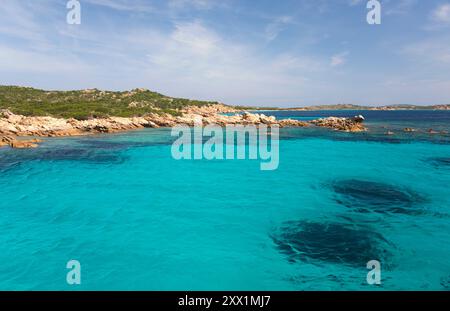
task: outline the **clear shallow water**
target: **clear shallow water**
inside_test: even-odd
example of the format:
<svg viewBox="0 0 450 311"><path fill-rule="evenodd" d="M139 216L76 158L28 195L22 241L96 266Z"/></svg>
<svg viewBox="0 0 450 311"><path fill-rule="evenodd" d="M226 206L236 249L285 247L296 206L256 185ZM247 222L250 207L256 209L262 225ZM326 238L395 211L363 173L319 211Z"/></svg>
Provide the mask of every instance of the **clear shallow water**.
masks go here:
<svg viewBox="0 0 450 311"><path fill-rule="evenodd" d="M414 290L448 290L450 286L450 191L450 143L447 134L432 135L425 133L427 128L446 129L450 123L450 113L442 112L431 119L421 112L403 112L393 117L389 111L375 117L366 112L357 112L366 116L371 129L368 133L356 134L339 133L322 129L281 129L280 165L277 171L260 171L259 161L176 161L172 159L170 131L164 129L139 131L116 135L48 140L37 150L0 149L0 289L56 289L73 290L66 283L66 263L71 259L80 260L82 269L82 285L75 289L212 290ZM382 263L382 286L373 287L366 284L366 262L378 258ZM400 129L412 125L423 132L405 133ZM304 112L290 112L290 117L305 118ZM385 136L386 126L396 131L396 135ZM327 112L332 116L341 112Z"/></svg>

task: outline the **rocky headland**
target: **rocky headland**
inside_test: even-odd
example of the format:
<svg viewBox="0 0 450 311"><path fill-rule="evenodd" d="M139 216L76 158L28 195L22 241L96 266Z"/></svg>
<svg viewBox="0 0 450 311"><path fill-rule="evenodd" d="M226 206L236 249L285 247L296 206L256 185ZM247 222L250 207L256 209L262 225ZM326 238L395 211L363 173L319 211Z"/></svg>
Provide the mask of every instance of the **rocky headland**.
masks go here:
<svg viewBox="0 0 450 311"><path fill-rule="evenodd" d="M309 122L317 126L325 127L336 130L348 132L361 132L366 130L366 129L363 123L365 119L361 115L351 118L344 118L332 117L314 120Z"/></svg>
<svg viewBox="0 0 450 311"><path fill-rule="evenodd" d="M306 127L310 125L329 128L340 131L353 132L358 132L366 130L363 124L364 118L360 116L353 118L338 118L334 117L315 120L308 122L290 119L277 120L274 116L268 116L261 114L245 112L241 113L233 108L220 104L204 106L190 106L181 110L181 116L176 116L166 113L150 113L142 117L132 117L128 118L122 117L94 118L86 120L69 119L50 117L25 116L15 114L8 110L0 110L0 146L9 146L15 148L32 148L37 147L40 140L35 137L50 137L73 136L106 133L111 133L146 128L171 127L177 125L184 125L193 126L200 122L204 125L215 124L222 126L231 125L257 125L261 124L272 125L277 125L281 127ZM230 116L225 113L236 113ZM33 137L33 139L26 139L26 137Z"/></svg>

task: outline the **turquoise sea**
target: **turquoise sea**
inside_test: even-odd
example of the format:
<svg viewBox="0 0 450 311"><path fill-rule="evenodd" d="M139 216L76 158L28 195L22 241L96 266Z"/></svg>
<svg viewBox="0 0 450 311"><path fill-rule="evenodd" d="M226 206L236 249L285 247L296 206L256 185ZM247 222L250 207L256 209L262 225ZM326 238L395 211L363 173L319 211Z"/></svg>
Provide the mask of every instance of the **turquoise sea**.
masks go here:
<svg viewBox="0 0 450 311"><path fill-rule="evenodd" d="M350 134L315 128L280 129L280 164L276 171L261 171L259 160L176 161L172 158L170 129L149 129L112 135L48 139L35 150L15 150L0 147L0 290L450 290L450 111L324 111L320 112L272 112L275 116L305 119L334 115L365 115L370 130L366 133ZM68 285L66 263L73 258L81 263L81 285ZM368 285L366 262L380 260L382 285ZM403 132L404 127L416 128L416 132Z"/></svg>

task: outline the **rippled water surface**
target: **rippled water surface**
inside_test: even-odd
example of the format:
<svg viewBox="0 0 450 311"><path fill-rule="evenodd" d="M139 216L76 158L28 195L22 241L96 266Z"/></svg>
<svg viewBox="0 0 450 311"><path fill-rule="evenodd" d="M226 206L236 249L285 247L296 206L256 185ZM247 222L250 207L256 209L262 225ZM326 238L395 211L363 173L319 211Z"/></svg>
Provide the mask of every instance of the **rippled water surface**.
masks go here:
<svg viewBox="0 0 450 311"><path fill-rule="evenodd" d="M73 258L81 262L82 284L76 289L218 290L450 290L450 165L449 112L341 112L275 112L279 117L312 118L330 115L365 114L369 128L367 133L351 134L313 128L280 130L280 167L274 171L260 171L260 162L250 160L218 161L177 161L171 158L172 138L168 129L151 129L115 135L74 138L48 139L35 150L0 149L0 289L74 289L66 284L66 263ZM375 287L366 284L366 263L374 258L382 264L382 285ZM404 127L413 127L415 132L403 132ZM430 135L429 128L440 133Z"/></svg>

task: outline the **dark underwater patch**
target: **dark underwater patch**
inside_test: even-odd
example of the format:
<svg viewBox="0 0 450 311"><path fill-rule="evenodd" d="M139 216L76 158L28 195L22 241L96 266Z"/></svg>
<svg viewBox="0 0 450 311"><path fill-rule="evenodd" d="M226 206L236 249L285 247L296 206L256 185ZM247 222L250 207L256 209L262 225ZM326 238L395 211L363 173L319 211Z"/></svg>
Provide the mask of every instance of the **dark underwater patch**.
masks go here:
<svg viewBox="0 0 450 311"><path fill-rule="evenodd" d="M336 194L335 199L338 203L353 209L358 212L367 213L373 212L386 214L389 213L399 213L412 215L424 213L420 206L427 201L425 197L409 189L388 184L377 182L353 179L341 180L333 183L332 188Z"/></svg>
<svg viewBox="0 0 450 311"><path fill-rule="evenodd" d="M377 129L371 129L367 132L357 133L349 133L336 131L324 128L307 127L305 128L282 128L280 131L280 140L296 140L318 138L328 139L333 141L350 142L363 142L389 144L407 144L415 142L420 142L444 145L450 144L450 138L441 135L437 136L433 136L426 133L418 134L412 136L399 131L397 131L395 135L386 135L385 130L381 132Z"/></svg>
<svg viewBox="0 0 450 311"><path fill-rule="evenodd" d="M60 161L79 161L97 164L116 164L124 162L127 158L116 152L107 152L95 150L76 148L63 148L61 149L53 149L41 150L33 156L33 160Z"/></svg>
<svg viewBox="0 0 450 311"><path fill-rule="evenodd" d="M126 143L112 142L105 140L81 140L77 142L82 145L84 147L96 148L97 149L116 150L125 149L130 147L130 145Z"/></svg>
<svg viewBox="0 0 450 311"><path fill-rule="evenodd" d="M442 277L441 280L441 282L440 283L442 287L446 290L450 290L450 275L446 277Z"/></svg>
<svg viewBox="0 0 450 311"><path fill-rule="evenodd" d="M372 142L388 144L396 144L407 143L411 141L404 139L394 138L389 136L373 135L353 133L347 134L347 133L344 135L339 135L333 136L332 140L339 141L347 141L368 142Z"/></svg>
<svg viewBox="0 0 450 311"><path fill-rule="evenodd" d="M0 172L3 172L14 168L20 165L20 161L16 161L16 160L5 157L2 155L0 158Z"/></svg>
<svg viewBox="0 0 450 311"><path fill-rule="evenodd" d="M433 157L435 158L430 158L426 159L426 163L427 162L434 166L438 168L444 168L442 167L449 168L450 168L450 157Z"/></svg>
<svg viewBox="0 0 450 311"><path fill-rule="evenodd" d="M168 141L166 142L139 142L125 141L119 142L113 141L103 140L83 139L83 140L76 141L84 147L99 149L110 150L122 150L131 148L142 147L154 146L165 145L169 145L173 142Z"/></svg>
<svg viewBox="0 0 450 311"><path fill-rule="evenodd" d="M95 164L119 164L124 162L128 158L117 152L107 152L103 151L79 148L57 148L53 149L41 148L36 149L16 150L10 150L2 155L0 162L0 170L5 170L12 169L20 165L21 163L31 161L77 161Z"/></svg>
<svg viewBox="0 0 450 311"><path fill-rule="evenodd" d="M129 158L120 152L131 148L153 146L171 145L171 141L149 142L117 141L113 141L106 139L83 138L72 142L76 143L69 146L40 146L39 148L22 150L12 149L3 150L0 159L0 171L4 171L16 168L23 162L32 161L77 161L95 164L119 164L124 162Z"/></svg>
<svg viewBox="0 0 450 311"><path fill-rule="evenodd" d="M298 129L281 129L279 139L282 140L287 140L319 138L330 139L328 140L347 142L371 142L391 144L396 144L407 143L411 141L411 140L397 138L390 136L373 134L371 133L350 133L340 132L322 128L318 129L314 128L302 128Z"/></svg>
<svg viewBox="0 0 450 311"><path fill-rule="evenodd" d="M392 245L384 239L382 235L366 228L353 226L337 223L318 223L301 221L285 223L272 237L279 251L285 255L290 262L294 262L301 261L306 262L315 261L329 263L340 264L362 268L365 268L368 261L373 260L379 260L383 265L387 263L391 255L390 249Z"/></svg>

